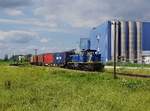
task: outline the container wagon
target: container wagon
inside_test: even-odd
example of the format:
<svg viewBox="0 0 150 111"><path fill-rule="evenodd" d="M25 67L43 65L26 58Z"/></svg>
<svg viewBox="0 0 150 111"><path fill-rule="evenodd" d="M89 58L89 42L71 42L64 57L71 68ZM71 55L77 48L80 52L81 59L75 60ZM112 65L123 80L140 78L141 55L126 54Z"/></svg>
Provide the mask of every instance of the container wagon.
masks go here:
<svg viewBox="0 0 150 111"><path fill-rule="evenodd" d="M43 54L43 65L47 65L45 66L52 65L54 62L54 55L50 53L45 53L47 54Z"/></svg>
<svg viewBox="0 0 150 111"><path fill-rule="evenodd" d="M66 67L66 66L70 59L70 55L75 54L74 50L70 50L72 51L60 52L58 52L53 54L54 56L54 65L57 66L62 67Z"/></svg>
<svg viewBox="0 0 150 111"><path fill-rule="evenodd" d="M34 55L30 58L30 64L35 65L39 65L37 64L38 62L38 56Z"/></svg>
<svg viewBox="0 0 150 111"><path fill-rule="evenodd" d="M40 66L44 65L44 63L43 54L39 55L37 55L38 60L37 58L37 64Z"/></svg>

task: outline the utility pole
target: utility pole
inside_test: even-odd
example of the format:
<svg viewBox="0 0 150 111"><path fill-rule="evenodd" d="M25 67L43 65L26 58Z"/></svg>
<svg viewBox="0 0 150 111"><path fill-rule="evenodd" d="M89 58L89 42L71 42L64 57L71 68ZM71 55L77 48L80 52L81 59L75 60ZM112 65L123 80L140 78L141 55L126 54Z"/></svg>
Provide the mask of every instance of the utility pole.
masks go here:
<svg viewBox="0 0 150 111"><path fill-rule="evenodd" d="M34 49L35 53L36 56L37 54L37 50L39 49Z"/></svg>
<svg viewBox="0 0 150 111"><path fill-rule="evenodd" d="M118 25L116 22L116 21L111 24L114 25L114 61L113 66L114 64L114 70L113 75L115 80L117 78L116 71L116 25Z"/></svg>
<svg viewBox="0 0 150 111"><path fill-rule="evenodd" d="M17 63L16 62L16 58L15 55L16 55L14 50L13 55L13 64Z"/></svg>

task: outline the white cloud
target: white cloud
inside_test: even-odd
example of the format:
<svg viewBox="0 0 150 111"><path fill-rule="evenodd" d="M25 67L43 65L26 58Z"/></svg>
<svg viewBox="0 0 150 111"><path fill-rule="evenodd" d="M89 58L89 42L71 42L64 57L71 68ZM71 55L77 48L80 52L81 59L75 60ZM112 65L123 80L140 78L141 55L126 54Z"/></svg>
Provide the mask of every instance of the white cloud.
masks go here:
<svg viewBox="0 0 150 111"><path fill-rule="evenodd" d="M29 25L34 27L47 28L54 28L58 25L55 23L49 23L45 21L38 19L34 18L22 19L6 19L0 18L0 23L5 24L3 23L8 24L12 24L16 25L14 24L23 25Z"/></svg>
<svg viewBox="0 0 150 111"><path fill-rule="evenodd" d="M4 42L17 43L26 43L32 40L33 39L38 37L38 34L35 32L26 31L18 30L14 30L12 31L0 31L0 42Z"/></svg>
<svg viewBox="0 0 150 111"><path fill-rule="evenodd" d="M25 14L21 11L23 10L15 9L5 9L5 11L4 11L7 15L12 16L20 16Z"/></svg>
<svg viewBox="0 0 150 111"><path fill-rule="evenodd" d="M10 8L23 7L31 5L33 0L0 0L0 8Z"/></svg>
<svg viewBox="0 0 150 111"><path fill-rule="evenodd" d="M35 48L40 44L36 43L38 42L40 38L37 32L28 31L24 30L18 30L4 31L0 30L0 49L1 51L0 58L3 58L4 54L7 54L12 55L10 54L15 52L17 54L26 54L31 53L33 52L33 48ZM33 43L33 47L29 47L32 46Z"/></svg>
<svg viewBox="0 0 150 111"><path fill-rule="evenodd" d="M44 38L43 38L39 41L42 43L48 43L50 41L48 39Z"/></svg>
<svg viewBox="0 0 150 111"><path fill-rule="evenodd" d="M44 18L50 23L54 22L57 23L62 24L66 23L71 25L73 27L92 27L96 25L98 25L104 21L110 19L137 19L146 20L150 19L150 17L146 14L149 14L150 6L149 8L150 1L148 0L123 0L116 0L114 3L114 0L73 0L54 0L41 0L41 3L34 12L34 14L38 16L42 16Z"/></svg>
<svg viewBox="0 0 150 111"><path fill-rule="evenodd" d="M8 45L4 43L0 43L0 49L4 49L8 48Z"/></svg>

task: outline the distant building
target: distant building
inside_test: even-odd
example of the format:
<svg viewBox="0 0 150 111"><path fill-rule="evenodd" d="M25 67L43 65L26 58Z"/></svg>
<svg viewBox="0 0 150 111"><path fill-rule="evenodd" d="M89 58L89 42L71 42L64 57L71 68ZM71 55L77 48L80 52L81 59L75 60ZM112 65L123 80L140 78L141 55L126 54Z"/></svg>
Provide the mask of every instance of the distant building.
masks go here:
<svg viewBox="0 0 150 111"><path fill-rule="evenodd" d="M102 59L103 62L112 61L113 61L114 49L114 36L116 33L116 44L117 48L116 49L117 61L126 61L134 63L140 63L145 60L142 59L146 58L147 59L146 55L150 55L150 26L150 22L129 21L107 21L97 27L95 27L91 30L90 35L91 49L98 50L100 51ZM148 52L149 54L146 54L145 56L145 52ZM99 39L99 43L98 40L98 39ZM100 38L96 38L98 37ZM144 55L144 58L143 57Z"/></svg>
<svg viewBox="0 0 150 111"><path fill-rule="evenodd" d="M80 50L85 50L90 49L90 39L88 38L80 38Z"/></svg>

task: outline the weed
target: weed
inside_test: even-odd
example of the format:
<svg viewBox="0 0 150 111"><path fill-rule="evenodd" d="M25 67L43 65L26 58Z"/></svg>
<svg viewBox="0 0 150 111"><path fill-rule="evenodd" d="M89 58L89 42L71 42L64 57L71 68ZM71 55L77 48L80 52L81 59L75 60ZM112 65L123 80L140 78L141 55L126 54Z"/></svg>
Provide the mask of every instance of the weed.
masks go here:
<svg viewBox="0 0 150 111"><path fill-rule="evenodd" d="M0 72L1 77L0 80L0 111L149 111L150 107L150 79L133 79L127 78L125 79L121 78L114 80L112 75L111 75L106 72L101 73L99 72L91 72L77 71L58 68L44 67L29 66L21 67L11 67L7 65L2 65Z"/></svg>

